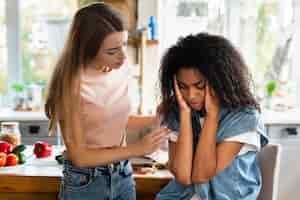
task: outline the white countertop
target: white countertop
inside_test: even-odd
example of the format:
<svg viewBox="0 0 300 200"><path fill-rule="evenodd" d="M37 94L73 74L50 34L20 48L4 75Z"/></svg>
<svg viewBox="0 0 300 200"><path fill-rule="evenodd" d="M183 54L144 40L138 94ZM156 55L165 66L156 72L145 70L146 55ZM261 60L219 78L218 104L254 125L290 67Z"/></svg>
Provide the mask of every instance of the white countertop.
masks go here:
<svg viewBox="0 0 300 200"><path fill-rule="evenodd" d="M22 112L20 111L16 111L5 109L1 109L0 112L0 121L46 121L48 120L44 112L32 112L26 111Z"/></svg>
<svg viewBox="0 0 300 200"><path fill-rule="evenodd" d="M265 110L262 111L263 118L266 125L285 125L289 124L290 125L295 124L299 124L300 126L300 109L291 109L289 110L283 111Z"/></svg>
<svg viewBox="0 0 300 200"><path fill-rule="evenodd" d="M54 146L53 155L50 157L37 159L33 153L33 146L27 146L26 151L25 149L25 154L27 158L25 163L21 165L12 166L8 167L0 167L0 176L1 174L12 175L33 176L38 176L57 177L61 177L62 175L62 165L59 165L55 159L55 156L61 153L64 148L61 146Z"/></svg>
<svg viewBox="0 0 300 200"><path fill-rule="evenodd" d="M28 176L33 176L56 177L62 177L62 175L63 165L59 165L55 159L55 155L61 154L65 147L61 146L53 146L54 148L53 153L51 157L43 158L36 158L33 154L33 146L27 146L29 145L26 146L25 155L27 156L26 163L22 165L13 166L9 167L0 167L0 175L5 175ZM158 170L154 172L156 173L138 174L134 174L132 175L136 178L153 178L162 179L169 178L171 179L173 177L171 173L167 170Z"/></svg>

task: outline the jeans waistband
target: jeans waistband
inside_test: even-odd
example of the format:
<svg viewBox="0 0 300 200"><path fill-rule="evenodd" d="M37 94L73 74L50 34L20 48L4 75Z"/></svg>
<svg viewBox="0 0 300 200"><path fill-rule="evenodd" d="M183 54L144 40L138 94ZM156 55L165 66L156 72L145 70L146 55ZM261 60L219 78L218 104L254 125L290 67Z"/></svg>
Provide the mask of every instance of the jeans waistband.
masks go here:
<svg viewBox="0 0 300 200"><path fill-rule="evenodd" d="M125 167L127 166L129 162L128 160L123 160L125 161L120 161L105 165L98 166L94 168L96 175L98 171L99 172L101 173L99 174L107 173L111 174L117 172L123 172Z"/></svg>
<svg viewBox="0 0 300 200"><path fill-rule="evenodd" d="M110 175L117 172L124 172L125 167L130 163L128 160L119 161L109 164L97 166L96 167L84 168L78 167L72 164L72 162L68 160L65 160L64 163L64 168L66 169L70 169L82 172L83 173L89 174L93 174L94 176L101 175Z"/></svg>

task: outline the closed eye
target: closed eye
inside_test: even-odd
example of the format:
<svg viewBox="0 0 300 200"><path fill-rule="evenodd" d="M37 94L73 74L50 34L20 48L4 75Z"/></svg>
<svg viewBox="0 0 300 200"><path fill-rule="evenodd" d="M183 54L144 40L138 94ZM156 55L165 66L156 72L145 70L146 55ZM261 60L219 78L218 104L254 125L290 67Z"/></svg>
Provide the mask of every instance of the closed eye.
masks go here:
<svg viewBox="0 0 300 200"><path fill-rule="evenodd" d="M204 89L205 89L206 84L204 83L200 83L196 85L197 89L203 90Z"/></svg>
<svg viewBox="0 0 300 200"><path fill-rule="evenodd" d="M114 51L110 51L112 52L105 52L109 55L114 55L118 52Z"/></svg>
<svg viewBox="0 0 300 200"><path fill-rule="evenodd" d="M122 46L121 47L117 47L113 48L107 50L106 53L109 55L114 55L122 50L122 48L126 48L127 46L127 42L123 42Z"/></svg>
<svg viewBox="0 0 300 200"><path fill-rule="evenodd" d="M183 90L188 88L181 84L178 84L179 89L183 89Z"/></svg>

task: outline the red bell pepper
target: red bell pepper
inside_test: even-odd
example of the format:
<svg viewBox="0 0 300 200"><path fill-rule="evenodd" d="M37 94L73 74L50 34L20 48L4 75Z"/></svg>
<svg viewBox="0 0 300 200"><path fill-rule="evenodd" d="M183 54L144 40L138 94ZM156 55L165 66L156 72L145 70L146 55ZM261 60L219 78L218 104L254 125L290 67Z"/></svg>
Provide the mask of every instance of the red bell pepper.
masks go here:
<svg viewBox="0 0 300 200"><path fill-rule="evenodd" d="M48 157L52 155L52 151L53 149L51 144L44 142L38 141L40 142L36 142L34 146L34 154L35 154L37 158L41 158Z"/></svg>
<svg viewBox="0 0 300 200"><path fill-rule="evenodd" d="M7 154L11 152L12 152L13 149L13 145L9 143L4 141L0 141L0 152L6 153Z"/></svg>

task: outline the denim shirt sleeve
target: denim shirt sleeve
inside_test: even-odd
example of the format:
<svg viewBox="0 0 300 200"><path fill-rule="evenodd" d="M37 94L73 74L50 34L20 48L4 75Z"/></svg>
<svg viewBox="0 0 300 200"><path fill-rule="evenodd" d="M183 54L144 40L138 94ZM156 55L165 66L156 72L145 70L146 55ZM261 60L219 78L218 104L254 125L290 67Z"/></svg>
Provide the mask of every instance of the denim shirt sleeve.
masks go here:
<svg viewBox="0 0 300 200"><path fill-rule="evenodd" d="M234 111L230 111L225 109L221 109L217 137L217 143L219 143L225 139L231 137L248 132L256 132L261 135L260 136L261 140L261 145L263 146L268 143L268 139L266 135L266 131L260 115L258 111L253 109L247 108L246 108Z"/></svg>

